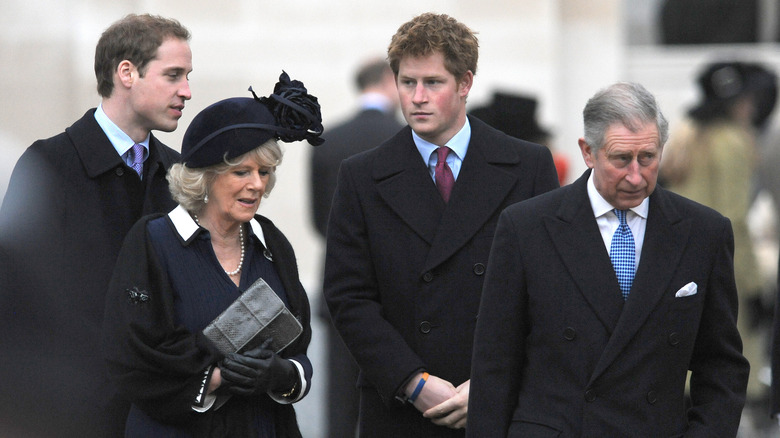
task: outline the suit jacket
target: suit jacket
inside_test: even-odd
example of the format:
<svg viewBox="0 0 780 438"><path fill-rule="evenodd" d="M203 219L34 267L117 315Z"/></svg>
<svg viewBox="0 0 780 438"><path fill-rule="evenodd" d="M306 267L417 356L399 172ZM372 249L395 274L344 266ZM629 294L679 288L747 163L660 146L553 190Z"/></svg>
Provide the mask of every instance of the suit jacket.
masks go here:
<svg viewBox="0 0 780 438"><path fill-rule="evenodd" d="M587 194L588 171L573 184L507 209L499 219L476 330L469 409L468 435L475 437L735 437L744 401L749 367L741 352L741 341L736 327L737 297L733 271L733 235L729 220L715 211L657 187L651 196L641 258L629 297L624 301ZM697 294L676 298L676 292L692 281L697 285ZM687 371L691 370L691 406L686 412L685 385Z"/></svg>
<svg viewBox="0 0 780 438"><path fill-rule="evenodd" d="M328 131L327 137L321 147L314 148L311 157L310 167L311 173L311 196L314 225L321 236L325 237L329 213L332 199L336 186L338 170L342 161L351 156L377 146L397 133L402 127L393 113L386 113L376 109L363 109L352 118Z"/></svg>
<svg viewBox="0 0 780 438"><path fill-rule="evenodd" d="M458 385L469 379L472 341L483 278L498 215L506 206L558 187L557 178L550 152L544 147L509 137L474 118L469 118L473 134L449 203L444 203L414 143L409 126L377 148L350 158L342 164L328 228L324 291L334 324L361 368L361 390L360 427L362 436L458 436L464 433L433 425L411 406L399 403L394 398L408 379L421 368Z"/></svg>
<svg viewBox="0 0 780 438"><path fill-rule="evenodd" d="M145 163L143 181L124 163L94 118L93 108L58 136L36 142L25 151L14 169L0 213L0 242L7 259L2 263L6 271L0 305L0 322L3 334L0 371L16 376L0 390L0 428L13 426L35 436L113 436L115 431L121 434L129 404L116 398L105 373L99 342L104 308L104 299L117 255L126 233L143 214L168 211L175 206L167 189L166 170L179 159L179 154L152 137L150 141L150 156Z"/></svg>

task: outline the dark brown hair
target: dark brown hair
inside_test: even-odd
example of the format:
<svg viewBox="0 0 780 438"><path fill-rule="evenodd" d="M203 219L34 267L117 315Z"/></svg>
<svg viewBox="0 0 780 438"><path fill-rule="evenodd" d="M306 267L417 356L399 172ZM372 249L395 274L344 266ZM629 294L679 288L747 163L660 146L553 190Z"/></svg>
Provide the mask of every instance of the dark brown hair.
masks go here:
<svg viewBox="0 0 780 438"><path fill-rule="evenodd" d="M461 78L469 70L476 76L478 56L478 41L474 33L468 27L449 16L444 14L424 13L401 25L392 39L388 49L388 60L395 75L397 76L401 59L407 56L415 57L428 56L439 51L443 55L445 68L457 78Z"/></svg>
<svg viewBox="0 0 780 438"><path fill-rule="evenodd" d="M130 14L116 22L104 31L100 38L96 47L94 66L97 82L97 91L103 97L110 97L114 89L113 75L120 62L127 60L133 63L138 70L139 74L143 77L148 63L156 57L158 49L167 38L178 38L187 42L190 38L190 32L176 20L145 14L141 15Z"/></svg>

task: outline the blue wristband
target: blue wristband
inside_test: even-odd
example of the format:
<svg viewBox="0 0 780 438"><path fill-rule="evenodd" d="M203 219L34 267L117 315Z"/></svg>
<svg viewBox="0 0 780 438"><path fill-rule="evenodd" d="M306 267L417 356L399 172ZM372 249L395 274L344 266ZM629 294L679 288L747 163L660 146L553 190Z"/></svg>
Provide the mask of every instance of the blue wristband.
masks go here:
<svg viewBox="0 0 780 438"><path fill-rule="evenodd" d="M409 403L414 403L415 401L419 395L429 376L429 374L430 373L424 372L415 389L411 395L408 399Z"/></svg>

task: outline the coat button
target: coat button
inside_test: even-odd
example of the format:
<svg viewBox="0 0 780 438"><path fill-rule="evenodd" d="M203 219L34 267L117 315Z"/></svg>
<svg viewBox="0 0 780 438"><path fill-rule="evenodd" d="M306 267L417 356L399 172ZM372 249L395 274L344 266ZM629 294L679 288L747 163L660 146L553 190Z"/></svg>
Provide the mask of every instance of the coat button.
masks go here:
<svg viewBox="0 0 780 438"><path fill-rule="evenodd" d="M678 333L674 332L673 331L670 335L669 333L668 340L669 344L673 346L677 346L680 342L680 338Z"/></svg>
<svg viewBox="0 0 780 438"><path fill-rule="evenodd" d="M433 279L433 274L430 272L426 272L423 276L423 280L428 283L432 281Z"/></svg>
<svg viewBox="0 0 780 438"><path fill-rule="evenodd" d="M119 176L123 176L124 174L124 169L120 167L117 167L115 170L116 175Z"/></svg>
<svg viewBox="0 0 780 438"><path fill-rule="evenodd" d="M484 274L485 272L485 265L481 263L476 263L473 267L473 271L476 275L480 276Z"/></svg>
<svg viewBox="0 0 780 438"><path fill-rule="evenodd" d="M593 402L597 399L595 391L591 389L587 389L585 393L585 400L588 402Z"/></svg>
<svg viewBox="0 0 780 438"><path fill-rule="evenodd" d="M653 390L652 390L647 393L647 399L648 403L653 404L654 404L658 401L657 396L657 392Z"/></svg>
<svg viewBox="0 0 780 438"><path fill-rule="evenodd" d="M563 332L563 335L566 340L571 341L575 339L576 335L576 331L574 328L570 327L566 327Z"/></svg>
<svg viewBox="0 0 780 438"><path fill-rule="evenodd" d="M426 321L420 322L419 329L421 333L426 334L430 332L432 327L430 322Z"/></svg>

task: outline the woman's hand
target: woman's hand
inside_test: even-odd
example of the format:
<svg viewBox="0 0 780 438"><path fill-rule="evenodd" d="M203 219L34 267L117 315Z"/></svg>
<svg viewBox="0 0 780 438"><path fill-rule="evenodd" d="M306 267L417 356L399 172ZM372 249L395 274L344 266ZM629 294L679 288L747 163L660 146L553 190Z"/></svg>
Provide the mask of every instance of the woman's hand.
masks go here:
<svg viewBox="0 0 780 438"><path fill-rule="evenodd" d="M296 367L292 362L281 357L267 348L270 343L270 339L259 346L242 354L234 353L227 355L220 365L222 384L228 392L238 395L250 395L271 392L280 393L288 391L293 388L298 379Z"/></svg>

